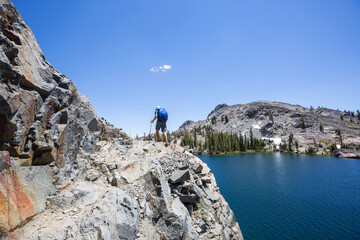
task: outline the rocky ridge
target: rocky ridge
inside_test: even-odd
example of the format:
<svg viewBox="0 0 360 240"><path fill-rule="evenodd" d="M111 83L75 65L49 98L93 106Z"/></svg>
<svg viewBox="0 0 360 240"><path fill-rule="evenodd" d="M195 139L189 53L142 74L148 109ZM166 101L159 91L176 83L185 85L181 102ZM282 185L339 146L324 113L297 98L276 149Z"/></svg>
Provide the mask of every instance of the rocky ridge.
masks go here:
<svg viewBox="0 0 360 240"><path fill-rule="evenodd" d="M220 193L210 169L199 159L175 145L167 148L160 143L136 141L132 140L120 129L115 128L97 115L88 100L78 92L72 81L52 67L46 60L30 29L25 23L10 0L0 0L0 41L1 45L0 62L0 239L242 239L241 231L230 208Z"/></svg>
<svg viewBox="0 0 360 240"><path fill-rule="evenodd" d="M224 199L219 192L215 179L209 168L200 159L186 152L178 146L166 147L161 143L137 141L128 143L121 139L114 139L110 141L101 141L97 142L95 151L88 155L78 156L78 172L76 181L56 190L47 200L47 208L36 216L23 227L12 232L10 236L19 239L46 239L214 239L242 239L241 232L232 212ZM57 224L47 224L54 221Z"/></svg>
<svg viewBox="0 0 360 240"><path fill-rule="evenodd" d="M240 104L231 106L224 104L219 105L208 115L207 119L198 122L190 121L186 121L178 130L184 132L189 132L195 128L209 126L216 131L220 132L235 133L240 133L249 136L250 127L255 137L269 140L272 145L278 145L287 142L290 134L294 135L294 141L298 141L299 145L298 152L303 153L310 147L316 149L318 154L326 153L331 145L335 144L340 149L342 144L352 148L360 147L360 120L346 113L335 110L324 108L311 109L296 105L277 102L261 101L244 104ZM222 120L224 116L227 116L228 122ZM355 150L349 150L356 154L360 153ZM341 136L336 132L340 130ZM320 130L320 124L324 130ZM340 152L344 150L338 149Z"/></svg>

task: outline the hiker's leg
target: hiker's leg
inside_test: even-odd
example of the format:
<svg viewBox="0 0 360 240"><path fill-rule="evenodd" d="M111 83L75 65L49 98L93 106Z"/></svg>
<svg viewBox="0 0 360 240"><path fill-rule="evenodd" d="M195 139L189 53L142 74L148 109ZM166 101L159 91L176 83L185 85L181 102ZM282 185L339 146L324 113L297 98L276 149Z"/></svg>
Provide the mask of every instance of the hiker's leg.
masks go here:
<svg viewBox="0 0 360 240"><path fill-rule="evenodd" d="M159 130L156 130L156 139L159 143L160 136L159 135Z"/></svg>
<svg viewBox="0 0 360 240"><path fill-rule="evenodd" d="M163 136L165 139L165 143L167 143L167 136L166 132L167 130L166 122L163 122L161 128L162 133L163 131Z"/></svg>
<svg viewBox="0 0 360 240"><path fill-rule="evenodd" d="M166 144L167 142L167 136L166 131L163 131L163 135L165 139Z"/></svg>
<svg viewBox="0 0 360 240"><path fill-rule="evenodd" d="M160 138L159 133L159 132L161 125L159 121L158 120L155 127L156 133L156 139L158 142Z"/></svg>

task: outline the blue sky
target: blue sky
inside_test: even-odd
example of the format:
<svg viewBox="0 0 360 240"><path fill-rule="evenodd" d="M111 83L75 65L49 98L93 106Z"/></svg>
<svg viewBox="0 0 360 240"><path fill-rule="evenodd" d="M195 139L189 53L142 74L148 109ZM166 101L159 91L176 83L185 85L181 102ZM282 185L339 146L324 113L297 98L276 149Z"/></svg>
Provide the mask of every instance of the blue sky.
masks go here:
<svg viewBox="0 0 360 240"><path fill-rule="evenodd" d="M98 114L133 136L148 133L155 105L165 106L169 113L168 127L173 132L186 120L203 120L213 108L219 103L236 104L262 100L279 101L303 105L355 110L360 108L360 0L305 0L299 1L277 0L270 1L252 0L120 0L64 0L60 1L38 0L12 0L23 18L33 31L48 61L75 82L80 92L88 97Z"/></svg>

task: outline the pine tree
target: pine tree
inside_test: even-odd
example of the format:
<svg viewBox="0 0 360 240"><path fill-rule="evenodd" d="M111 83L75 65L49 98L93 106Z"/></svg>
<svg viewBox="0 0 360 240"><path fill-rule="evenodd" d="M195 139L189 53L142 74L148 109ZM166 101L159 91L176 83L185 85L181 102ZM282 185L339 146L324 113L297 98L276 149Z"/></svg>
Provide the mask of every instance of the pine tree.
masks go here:
<svg viewBox="0 0 360 240"><path fill-rule="evenodd" d="M294 134L290 133L288 141L288 148L289 152L290 152L294 151L292 150L293 140L293 135Z"/></svg>
<svg viewBox="0 0 360 240"><path fill-rule="evenodd" d="M306 125L305 122L303 115L300 120L301 122L301 127L302 129L306 129Z"/></svg>
<svg viewBox="0 0 360 240"><path fill-rule="evenodd" d="M246 151L244 139L241 133L240 132L239 139L239 145L240 151Z"/></svg>
<svg viewBox="0 0 360 240"><path fill-rule="evenodd" d="M216 117L214 115L211 120L212 125L216 124Z"/></svg>
<svg viewBox="0 0 360 240"><path fill-rule="evenodd" d="M268 113L270 121L274 124L274 120L273 117L272 112L270 109Z"/></svg>
<svg viewBox="0 0 360 240"><path fill-rule="evenodd" d="M250 149L254 149L254 140L252 128L250 126Z"/></svg>
<svg viewBox="0 0 360 240"><path fill-rule="evenodd" d="M203 149L203 143L201 142L199 142L198 149L199 153L202 153Z"/></svg>
<svg viewBox="0 0 360 240"><path fill-rule="evenodd" d="M343 146L343 141L341 133L341 130L340 129L336 129L335 132L339 137L340 145Z"/></svg>
<svg viewBox="0 0 360 240"><path fill-rule="evenodd" d="M206 150L209 154L228 153L232 153L242 151L250 150L260 151L264 149L265 145L264 140L258 139L253 136L252 129L250 139L245 138L240 134L229 133L223 132L217 132L213 131L211 127L207 126L203 130L205 131L204 135L205 137L205 141L198 141L197 138L198 133L202 133L202 129L199 128L194 129L193 131L189 133L187 132L182 134L181 146L188 146L191 148L197 148L198 152L201 153Z"/></svg>
<svg viewBox="0 0 360 240"><path fill-rule="evenodd" d="M205 139L205 149L209 150L210 146L209 143L209 139L206 134Z"/></svg>
<svg viewBox="0 0 360 240"><path fill-rule="evenodd" d="M228 116L226 114L225 117L225 124L229 122Z"/></svg>
<svg viewBox="0 0 360 240"><path fill-rule="evenodd" d="M320 132L323 132L324 130L323 126L320 122Z"/></svg>
<svg viewBox="0 0 360 240"><path fill-rule="evenodd" d="M194 147L196 148L198 146L197 139L197 134L195 130L194 133Z"/></svg>

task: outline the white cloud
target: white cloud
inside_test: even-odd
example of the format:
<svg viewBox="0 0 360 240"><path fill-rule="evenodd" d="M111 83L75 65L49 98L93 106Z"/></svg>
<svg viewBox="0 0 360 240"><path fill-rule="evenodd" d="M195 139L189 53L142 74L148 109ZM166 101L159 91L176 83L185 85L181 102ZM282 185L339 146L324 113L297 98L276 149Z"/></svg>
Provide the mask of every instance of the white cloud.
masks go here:
<svg viewBox="0 0 360 240"><path fill-rule="evenodd" d="M162 65L163 69L168 70L172 68L172 66L170 65L163 65L163 67Z"/></svg>
<svg viewBox="0 0 360 240"><path fill-rule="evenodd" d="M165 65L154 67L150 68L150 71L154 72L158 72L160 71L164 72L171 69L173 67L170 65L165 64Z"/></svg>

